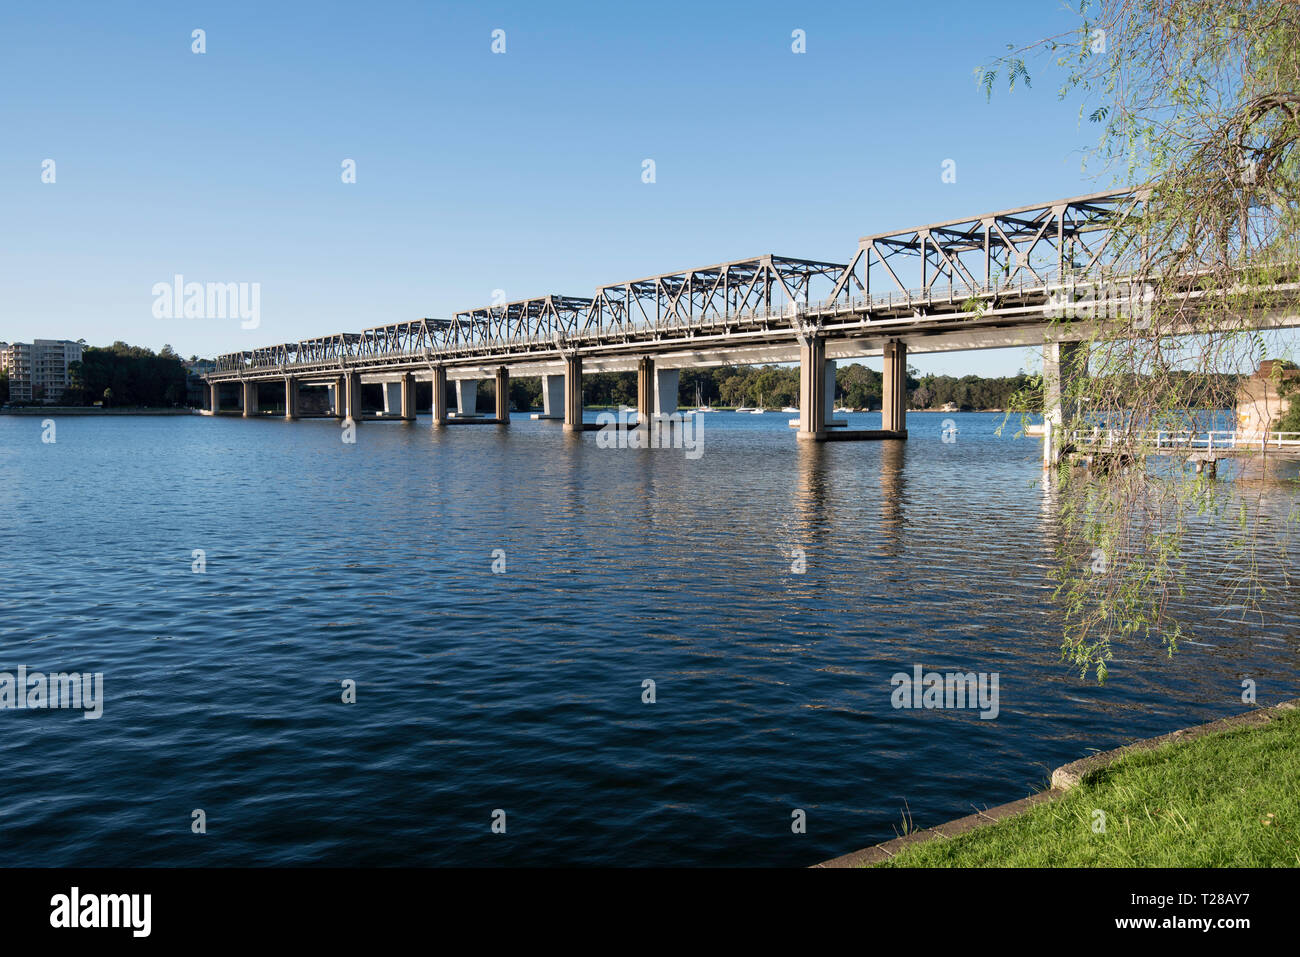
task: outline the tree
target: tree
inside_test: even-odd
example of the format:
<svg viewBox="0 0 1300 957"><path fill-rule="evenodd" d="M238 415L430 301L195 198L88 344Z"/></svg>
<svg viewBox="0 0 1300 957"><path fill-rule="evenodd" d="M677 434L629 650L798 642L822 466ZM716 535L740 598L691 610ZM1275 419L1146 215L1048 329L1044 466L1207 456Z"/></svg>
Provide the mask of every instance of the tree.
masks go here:
<svg viewBox="0 0 1300 957"><path fill-rule="evenodd" d="M110 389L117 404L152 407L171 406L183 403L187 388L187 373L178 356L156 355L147 349L119 342L108 348L85 347L81 361L69 363L69 386L62 399L65 404L86 405L102 397L106 389Z"/></svg>
<svg viewBox="0 0 1300 957"><path fill-rule="evenodd" d="M999 78L1029 84L1028 59L1047 56L1064 75L1060 95L1080 98L1080 112L1099 128L1100 144L1090 159L1122 186L1141 187L1146 198L1116 224L1112 269L1153 292L1149 313L1126 305L1119 315L1087 327L1089 363L1068 391L1067 401L1083 401L1093 424L1116 427L1113 461L1144 461L1156 430L1205 432L1205 409L1223 408L1230 373L1249 371L1264 357L1262 338L1253 328L1259 315L1282 304L1281 281L1294 278L1300 232L1300 29L1295 2L1277 0L1077 0L1077 29L1032 43L980 69L980 80L990 96ZM1260 593L1256 554L1273 536L1259 507L1184 470L1120 469L1082 475L1062 466L1055 498L1061 522L1057 595L1067 613L1063 654L1083 672L1105 680L1114 640L1157 637L1173 655L1185 625L1172 610L1198 541L1185 535L1189 519L1198 515L1238 521L1238 568L1225 603L1252 603ZM1021 392L1017 405L1027 411L1042 381ZM1288 524L1272 542L1284 548ZM1099 553L1109 560L1089 563L1082 557Z"/></svg>
<svg viewBox="0 0 1300 957"><path fill-rule="evenodd" d="M517 411L523 412L542 405L542 389L540 377L511 377L509 393L511 401Z"/></svg>

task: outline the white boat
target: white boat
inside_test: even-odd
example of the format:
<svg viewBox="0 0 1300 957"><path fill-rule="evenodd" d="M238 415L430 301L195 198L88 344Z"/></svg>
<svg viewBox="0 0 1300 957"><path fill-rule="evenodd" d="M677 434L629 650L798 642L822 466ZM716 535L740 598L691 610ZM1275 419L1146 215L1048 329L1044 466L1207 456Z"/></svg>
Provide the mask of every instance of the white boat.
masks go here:
<svg viewBox="0 0 1300 957"><path fill-rule="evenodd" d="M796 414L800 411L798 407L791 407L787 406L782 408L781 412L785 413L789 413Z"/></svg>
<svg viewBox="0 0 1300 957"><path fill-rule="evenodd" d="M752 407L740 406L742 407L737 407L734 411L737 413L751 413L755 411Z"/></svg>
<svg viewBox="0 0 1300 957"><path fill-rule="evenodd" d="M704 404L700 388L697 382L696 387L696 395L697 407L691 412L698 413L703 413L714 412L716 410Z"/></svg>
<svg viewBox="0 0 1300 957"><path fill-rule="evenodd" d="M852 410L847 408L839 407L835 407L833 410L833 414L838 415L849 414Z"/></svg>
<svg viewBox="0 0 1300 957"><path fill-rule="evenodd" d="M767 410L763 408L755 408L747 411L751 414L764 414Z"/></svg>

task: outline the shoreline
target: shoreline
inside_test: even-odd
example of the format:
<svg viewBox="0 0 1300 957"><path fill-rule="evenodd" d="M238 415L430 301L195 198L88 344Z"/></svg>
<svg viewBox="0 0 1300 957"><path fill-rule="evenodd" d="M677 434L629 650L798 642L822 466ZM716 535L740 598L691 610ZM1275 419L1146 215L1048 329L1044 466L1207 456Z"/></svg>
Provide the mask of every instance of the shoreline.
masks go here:
<svg viewBox="0 0 1300 957"><path fill-rule="evenodd" d="M53 415L70 416L178 416L198 414L197 410L187 408L177 409L145 408L110 408L47 406L42 407L28 406L0 410L0 415L29 416L48 416Z"/></svg>
<svg viewBox="0 0 1300 957"><path fill-rule="evenodd" d="M1271 706L1260 708L1156 736L1138 740L1114 749L1093 754L1058 767L1052 773L1049 787L1019 800L989 808L934 826L917 830L810 866L816 868L864 867L877 865L893 859L901 852L914 846L956 837L1001 822L1021 817L1037 806L1054 801L1088 781L1120 760L1134 754L1152 751L1171 744L1181 744L1219 733L1268 725L1279 715L1300 709L1300 699L1290 699Z"/></svg>

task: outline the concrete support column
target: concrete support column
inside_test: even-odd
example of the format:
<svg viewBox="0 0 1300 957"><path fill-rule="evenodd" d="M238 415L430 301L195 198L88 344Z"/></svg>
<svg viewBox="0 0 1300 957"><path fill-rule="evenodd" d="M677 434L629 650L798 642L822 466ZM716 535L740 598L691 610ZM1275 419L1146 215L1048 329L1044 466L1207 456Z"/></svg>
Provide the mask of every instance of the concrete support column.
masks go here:
<svg viewBox="0 0 1300 957"><path fill-rule="evenodd" d="M458 417L470 416L476 414L477 392L477 381L470 379L456 380L457 410Z"/></svg>
<svg viewBox="0 0 1300 957"><path fill-rule="evenodd" d="M508 422L510 417L509 406L509 396L510 378L508 369L503 366L497 369L495 380L495 418L502 422Z"/></svg>
<svg viewBox="0 0 1300 957"><path fill-rule="evenodd" d="M823 410L824 422L830 422L834 417L834 413L837 365L835 360L825 360L825 376Z"/></svg>
<svg viewBox="0 0 1300 957"><path fill-rule="evenodd" d="M341 419L345 417L345 397L346 395L345 384L343 377L338 377L330 388L331 408L333 416Z"/></svg>
<svg viewBox="0 0 1300 957"><path fill-rule="evenodd" d="M361 423L361 383L359 375L355 373L350 373L345 376L346 410L346 418L356 423Z"/></svg>
<svg viewBox="0 0 1300 957"><path fill-rule="evenodd" d="M285 377L285 418L291 420L296 418L298 414L298 383L296 379L292 377Z"/></svg>
<svg viewBox="0 0 1300 957"><path fill-rule="evenodd" d="M637 402L638 424L643 425L648 424L655 410L654 393L654 359L650 357L642 357L638 360L637 373Z"/></svg>
<svg viewBox="0 0 1300 957"><path fill-rule="evenodd" d="M658 369L654 377L654 413L664 415L675 413L678 407L679 369Z"/></svg>
<svg viewBox="0 0 1300 957"><path fill-rule="evenodd" d="M209 410L215 414L220 412L220 388L219 384L215 382L209 383L210 397L210 401Z"/></svg>
<svg viewBox="0 0 1300 957"><path fill-rule="evenodd" d="M583 415L582 364L581 355L565 356L564 395L564 430L569 431L581 431L583 427Z"/></svg>
<svg viewBox="0 0 1300 957"><path fill-rule="evenodd" d="M401 381L381 382L381 390L383 398L383 412L385 416L396 416L400 414L402 403L402 386Z"/></svg>
<svg viewBox="0 0 1300 957"><path fill-rule="evenodd" d="M407 421L415 421L416 413L415 379L413 374L405 373L401 381L401 417Z"/></svg>
<svg viewBox="0 0 1300 957"><path fill-rule="evenodd" d="M1043 464L1046 469L1055 464L1066 430L1072 427L1079 412L1079 401L1071 393L1079 379L1087 374L1089 352L1087 342L1052 342L1044 346L1043 378L1044 382L1044 431Z"/></svg>
<svg viewBox="0 0 1300 957"><path fill-rule="evenodd" d="M258 413L258 400L257 383L254 381L245 381L243 384L243 417L252 417Z"/></svg>
<svg viewBox="0 0 1300 957"><path fill-rule="evenodd" d="M906 433L906 344L898 339L885 344L884 353L884 370L882 390L882 430Z"/></svg>
<svg viewBox="0 0 1300 957"><path fill-rule="evenodd" d="M432 411L433 427L438 428L445 426L447 419L447 403L446 399L447 381L446 368L440 365L433 368L432 396Z"/></svg>
<svg viewBox="0 0 1300 957"><path fill-rule="evenodd" d="M815 334L800 338L800 409L798 439L808 441L820 441L825 439L826 432L825 367L825 340L820 336Z"/></svg>
<svg viewBox="0 0 1300 957"><path fill-rule="evenodd" d="M549 419L562 419L564 415L565 376L561 374L543 376L543 417Z"/></svg>

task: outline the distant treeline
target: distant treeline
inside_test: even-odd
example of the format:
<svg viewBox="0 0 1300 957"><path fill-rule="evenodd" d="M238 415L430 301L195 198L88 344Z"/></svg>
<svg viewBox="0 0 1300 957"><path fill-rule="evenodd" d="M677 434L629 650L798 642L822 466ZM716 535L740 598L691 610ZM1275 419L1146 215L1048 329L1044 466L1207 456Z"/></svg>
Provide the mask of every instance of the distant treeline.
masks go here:
<svg viewBox="0 0 1300 957"><path fill-rule="evenodd" d="M683 369L679 375L678 406L690 408L700 404L728 407L761 405L772 408L798 405L800 370L796 367L765 365ZM906 382L910 409L939 409L950 404L961 410L1009 409L1024 401L1031 408L1040 408L1041 377L1022 371L1013 376L1000 377L924 375L909 367ZM1189 398L1199 408L1232 408L1241 377L1232 373L1208 376L1173 371L1166 376L1169 395ZM856 409L880 410L882 403L883 374L858 363L839 364L836 372L835 405ZM586 374L583 379L585 404L595 406L636 405L636 376L635 372ZM520 407L521 400L531 406L541 405L539 380L512 381L512 400Z"/></svg>
<svg viewBox="0 0 1300 957"><path fill-rule="evenodd" d="M62 404L86 406L101 402L106 406L172 407L186 404L186 370L179 356L167 345L159 352L118 341L109 347L86 347L83 360L70 366L71 385L60 400ZM686 409L701 404L727 407L762 405L771 408L798 405L800 368L764 364L760 366L727 366L680 370L678 404ZM1016 396L1031 398L1040 385L1037 376L1023 372L1007 377L921 375L909 367L906 384L911 409L936 409L951 404L962 410L1003 409L1011 407ZM882 373L857 363L839 364L836 372L835 405L857 409L880 410L882 403ZM636 372L590 373L583 376L584 404L591 406L636 406ZM1193 386L1204 400L1202 407L1231 407L1241 377L1228 375L1182 380L1183 373L1171 373L1171 390ZM539 377L511 378L511 400L516 409L538 408L543 404ZM490 379L479 391L479 406L490 406L492 390ZM0 374L0 401L8 400L8 381Z"/></svg>
<svg viewBox="0 0 1300 957"><path fill-rule="evenodd" d="M910 402L912 408L941 408L949 402L963 410L980 409L1007 409L1024 402L1029 409L1041 409L1042 382L1039 376L1022 372L1015 376L1002 378L923 376L915 386L909 381ZM1235 374L1205 374L1171 371L1163 376L1156 396L1174 406L1185 405L1190 408L1230 408L1236 405L1236 396L1242 377ZM1084 388L1087 394L1135 395L1148 389L1151 382L1129 377L1113 383L1103 378L1094 379Z"/></svg>
<svg viewBox="0 0 1300 957"><path fill-rule="evenodd" d="M798 405L800 371L797 367L767 366L728 366L680 371L678 404L687 408L702 404L727 407L761 405L774 408ZM912 408L933 408L951 402L963 409L1006 408L1014 394L1032 388L1036 378L1025 373L1001 378L934 376L918 376L914 369L909 369L906 383ZM882 404L883 373L857 363L837 366L835 404L849 408L879 410ZM583 378L586 405L636 405L636 373L591 373ZM540 386L527 388L532 404L540 403Z"/></svg>
<svg viewBox="0 0 1300 957"><path fill-rule="evenodd" d="M184 405L186 401L186 370L179 356L167 345L158 354L145 347L131 346L120 341L107 348L85 347L82 361L71 364L69 369L71 384L60 401L65 405L88 406L101 401L105 406L168 407Z"/></svg>

